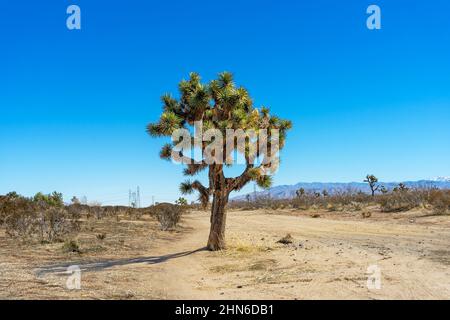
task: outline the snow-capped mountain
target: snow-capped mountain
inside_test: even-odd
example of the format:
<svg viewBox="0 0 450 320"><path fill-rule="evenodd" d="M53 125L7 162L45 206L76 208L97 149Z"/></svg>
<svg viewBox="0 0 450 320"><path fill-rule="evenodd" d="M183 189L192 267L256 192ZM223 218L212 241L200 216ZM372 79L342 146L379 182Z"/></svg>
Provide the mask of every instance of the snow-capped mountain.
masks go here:
<svg viewBox="0 0 450 320"><path fill-rule="evenodd" d="M432 181L443 182L450 182L450 177L446 176L439 176L441 177L437 177L431 180L434 180Z"/></svg>

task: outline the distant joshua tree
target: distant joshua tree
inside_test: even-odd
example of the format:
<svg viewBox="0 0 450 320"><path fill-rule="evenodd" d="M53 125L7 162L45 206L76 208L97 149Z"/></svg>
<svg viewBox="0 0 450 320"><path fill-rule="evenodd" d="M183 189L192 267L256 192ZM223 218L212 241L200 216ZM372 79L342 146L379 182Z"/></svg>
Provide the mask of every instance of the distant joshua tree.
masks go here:
<svg viewBox="0 0 450 320"><path fill-rule="evenodd" d="M179 198L174 202L178 205L183 206L184 206L188 204L188 202L185 198L181 197Z"/></svg>
<svg viewBox="0 0 450 320"><path fill-rule="evenodd" d="M255 181L260 187L267 188L271 186L272 182L271 174L276 170L274 163L265 163L257 164L255 159L271 159L272 145L281 150L284 145L287 131L291 128L291 122L270 115L267 108L256 109L248 92L245 88L236 86L231 73L226 72L219 74L218 79L205 84L201 83L199 74L191 73L189 80L184 80L179 83L180 98L178 100L169 95L162 96L163 112L159 121L148 125L147 130L152 137L170 137L179 129L191 129L196 122L201 121L206 132L210 129L221 132L222 137L227 136L227 129L260 132L264 129L269 135L264 139L267 146L266 151L251 147L246 139L244 150L234 147L228 149L225 139L221 143L214 135L214 143L220 144L221 155L214 147L213 156L223 161L206 161L204 153L211 149L211 139L207 142L203 141L199 145L203 155L202 159L194 159L180 151L173 151L179 141L164 145L160 153L160 158L168 160L174 159L173 152L177 153L178 161L188 165L183 174L193 176L208 168L208 185L203 185L199 180L183 182L180 187L182 194L188 194L198 190L201 203L206 207L212 195L211 216L210 220L211 224L207 248L211 250L220 250L225 248L225 234L226 216L225 207L228 202L230 193L241 189L251 181ZM236 150L241 153L245 162L245 169L240 176L232 178L224 176L224 165L231 165L227 162L234 154ZM276 142L271 130L278 130L279 134Z"/></svg>
<svg viewBox="0 0 450 320"><path fill-rule="evenodd" d="M382 185L379 190L382 194L386 194L390 191L383 185Z"/></svg>
<svg viewBox="0 0 450 320"><path fill-rule="evenodd" d="M380 187L381 186L377 184L378 182L378 178L373 175L367 175L365 180L363 181L368 183L371 190L372 197L373 196L374 196L376 191L378 191Z"/></svg>
<svg viewBox="0 0 450 320"><path fill-rule="evenodd" d="M15 199L20 198L20 196L17 192L13 191L8 193L7 192L6 197L7 197L11 199Z"/></svg>
<svg viewBox="0 0 450 320"><path fill-rule="evenodd" d="M329 192L325 189L322 191L322 195L325 197L328 197L329 196Z"/></svg>
<svg viewBox="0 0 450 320"><path fill-rule="evenodd" d="M399 183L399 185L392 190L395 192L405 192L409 190L408 186L407 188L406 185L403 183Z"/></svg>
<svg viewBox="0 0 450 320"><path fill-rule="evenodd" d="M301 189L296 190L296 196L299 198L305 195L305 189L303 188L299 188Z"/></svg>
<svg viewBox="0 0 450 320"><path fill-rule="evenodd" d="M250 194L247 194L246 197L246 201L249 203L251 199Z"/></svg>
<svg viewBox="0 0 450 320"><path fill-rule="evenodd" d="M71 200L71 203L75 205L77 205L81 204L80 200L75 196L73 196Z"/></svg>

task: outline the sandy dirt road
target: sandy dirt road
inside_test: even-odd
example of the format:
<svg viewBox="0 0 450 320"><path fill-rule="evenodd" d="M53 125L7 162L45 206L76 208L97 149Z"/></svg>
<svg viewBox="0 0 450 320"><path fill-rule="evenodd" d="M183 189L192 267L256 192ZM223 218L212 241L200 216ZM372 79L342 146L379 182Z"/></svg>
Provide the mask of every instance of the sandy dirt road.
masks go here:
<svg viewBox="0 0 450 320"><path fill-rule="evenodd" d="M138 256L129 256L113 259L95 259L91 261L69 261L60 263L41 265L28 270L22 270L23 276L36 284L18 298L29 298L146 299L151 298L190 299L450 299L450 235L448 224L419 223L405 223L397 221L377 221L366 219L360 221L300 216L267 214L255 211L237 211L228 213L227 230L229 250L222 252L209 252L204 250L209 228L209 216L205 213L197 212L186 215L183 221L183 232L157 241L152 248ZM82 289L70 291L65 288L67 266L78 264L82 271ZM367 269L370 265L381 271L381 289L371 289L367 287ZM276 242L287 233L292 235L293 243L287 245ZM9 292L3 291L2 298L14 298Z"/></svg>

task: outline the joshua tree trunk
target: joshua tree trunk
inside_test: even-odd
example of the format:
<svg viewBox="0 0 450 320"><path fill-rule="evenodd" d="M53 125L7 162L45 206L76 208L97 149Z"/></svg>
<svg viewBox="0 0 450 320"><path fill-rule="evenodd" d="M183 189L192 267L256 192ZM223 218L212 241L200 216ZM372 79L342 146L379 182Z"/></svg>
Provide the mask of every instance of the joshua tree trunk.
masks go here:
<svg viewBox="0 0 450 320"><path fill-rule="evenodd" d="M225 207L228 201L228 193L225 189L224 191L216 192L214 193L211 211L211 221L210 232L207 246L208 250L215 251L225 249L225 236L226 216Z"/></svg>

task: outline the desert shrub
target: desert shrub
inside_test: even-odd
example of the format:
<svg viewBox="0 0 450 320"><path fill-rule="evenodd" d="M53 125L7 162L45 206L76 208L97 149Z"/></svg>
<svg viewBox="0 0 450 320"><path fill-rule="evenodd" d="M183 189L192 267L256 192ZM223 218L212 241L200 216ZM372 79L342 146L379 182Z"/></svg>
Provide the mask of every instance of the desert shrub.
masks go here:
<svg viewBox="0 0 450 320"><path fill-rule="evenodd" d="M450 190L444 190L430 189L426 194L427 201L430 206L431 204L431 206L433 213L438 214L445 214L450 213Z"/></svg>
<svg viewBox="0 0 450 320"><path fill-rule="evenodd" d="M96 237L98 240L104 240L106 237L106 233L99 233L101 234L97 234Z"/></svg>
<svg viewBox="0 0 450 320"><path fill-rule="evenodd" d="M377 198L381 208L381 211L386 212L398 212L407 211L420 206L424 204L424 199L423 194L419 191L413 191L406 190L402 191L398 191L387 194L381 195Z"/></svg>
<svg viewBox="0 0 450 320"><path fill-rule="evenodd" d="M63 196L62 194L55 191L51 194L47 194L47 195L40 192L39 192L34 196L33 201L36 203L44 203L49 206L58 207L64 207Z"/></svg>
<svg viewBox="0 0 450 320"><path fill-rule="evenodd" d="M5 228L8 235L15 238L19 238L25 241L30 241L51 242L63 240L65 236L79 229L79 215L75 213L70 213L63 205L61 208L56 200L60 198L60 194L54 193L50 202L43 200L46 196L42 194L43 198L39 195L31 199L20 196L11 196L9 194L0 198L0 222Z"/></svg>
<svg viewBox="0 0 450 320"><path fill-rule="evenodd" d="M347 209L351 211L361 211L363 208L363 204L359 202L353 201L345 207L347 208Z"/></svg>
<svg viewBox="0 0 450 320"><path fill-rule="evenodd" d="M331 212L338 211L342 209L342 207L336 204L332 203L328 203L326 209Z"/></svg>
<svg viewBox="0 0 450 320"><path fill-rule="evenodd" d="M63 245L62 247L62 251L68 253L81 253L81 250L78 244L75 240L66 240Z"/></svg>
<svg viewBox="0 0 450 320"><path fill-rule="evenodd" d="M292 206L296 209L307 210L313 206L317 201L317 198L314 196L309 194L298 197L291 200L292 204Z"/></svg>
<svg viewBox="0 0 450 320"><path fill-rule="evenodd" d="M18 211L32 211L34 205L31 200L24 197L19 196L15 193L10 193L5 196L0 196L0 225L4 224L8 217Z"/></svg>
<svg viewBox="0 0 450 320"><path fill-rule="evenodd" d="M42 211L38 214L37 224L41 241L47 241L51 242L56 241L62 241L65 236L79 230L79 226L78 217L74 216L70 216L66 210L62 208L49 208L49 209Z"/></svg>
<svg viewBox="0 0 450 320"><path fill-rule="evenodd" d="M69 214L64 208L44 207L35 207L32 209L19 209L11 213L5 220L6 233L12 237L28 241L52 242L61 241L68 235L79 230L79 226L78 217Z"/></svg>
<svg viewBox="0 0 450 320"><path fill-rule="evenodd" d="M159 222L162 230L167 230L175 228L177 224L178 224L185 209L181 206L168 203L163 203L153 206L152 210Z"/></svg>
<svg viewBox="0 0 450 320"><path fill-rule="evenodd" d="M87 214L87 218L93 218L99 220L106 218L116 218L120 215L127 216L134 219L138 219L145 213L144 209L133 208L124 206L103 206L81 205L71 205L70 207L76 208L81 206L83 212Z"/></svg>
<svg viewBox="0 0 450 320"><path fill-rule="evenodd" d="M89 213L89 206L80 204L73 204L65 207L70 217L71 216L76 217L80 217L83 215L88 215Z"/></svg>
<svg viewBox="0 0 450 320"><path fill-rule="evenodd" d="M365 218L370 218L372 214L371 212L367 211L363 211L361 214L362 217Z"/></svg>
<svg viewBox="0 0 450 320"><path fill-rule="evenodd" d="M103 219L106 215L106 211L100 206L89 206L89 217L93 217L98 220L99 220Z"/></svg>

